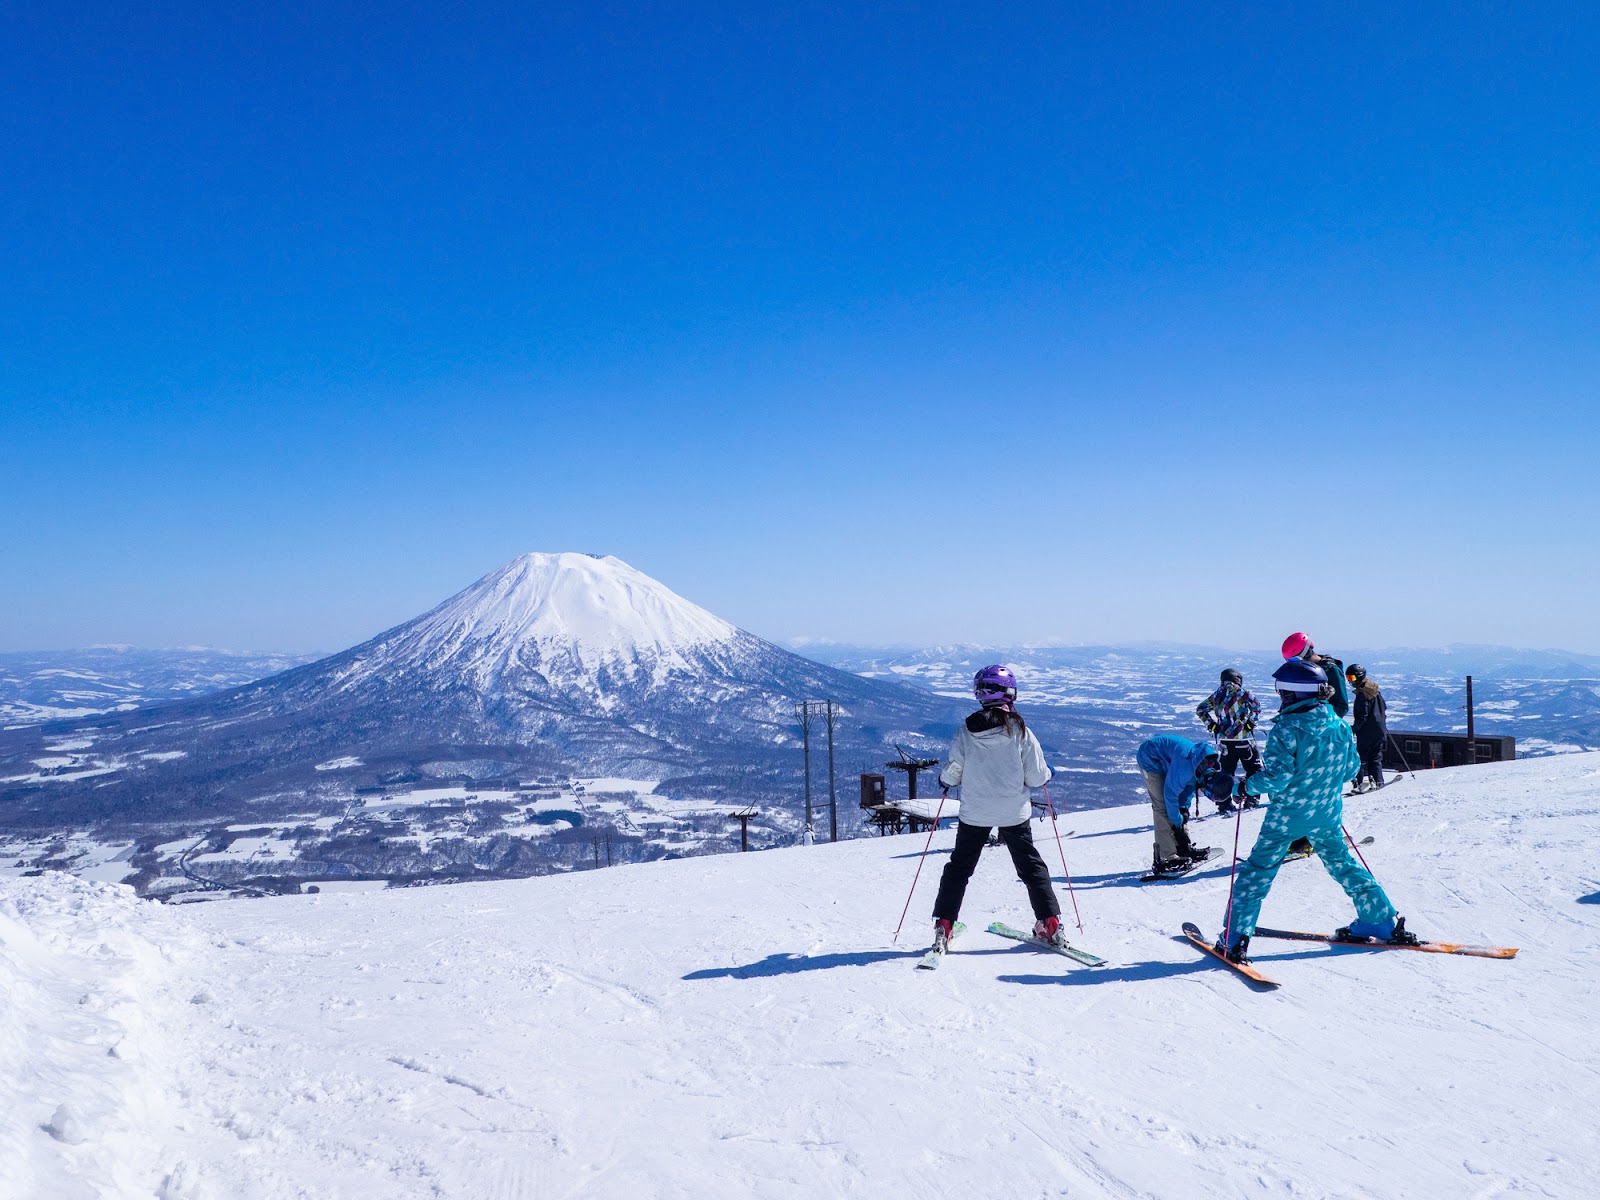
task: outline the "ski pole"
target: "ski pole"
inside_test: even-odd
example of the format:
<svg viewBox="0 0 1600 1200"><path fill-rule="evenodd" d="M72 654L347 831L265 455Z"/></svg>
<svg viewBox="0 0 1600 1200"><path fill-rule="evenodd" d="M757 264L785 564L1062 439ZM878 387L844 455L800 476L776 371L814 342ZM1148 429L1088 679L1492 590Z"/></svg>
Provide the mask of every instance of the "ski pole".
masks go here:
<svg viewBox="0 0 1600 1200"><path fill-rule="evenodd" d="M1406 771L1414 781L1415 774L1394 736L1386 731L1385 735L1389 743L1394 749Z"/></svg>
<svg viewBox="0 0 1600 1200"><path fill-rule="evenodd" d="M1355 852L1363 867L1371 874L1370 868L1366 863L1364 858L1361 854L1358 846L1345 827L1341 823L1341 829L1349 845Z"/></svg>
<svg viewBox="0 0 1600 1200"><path fill-rule="evenodd" d="M920 870L929 848L933 834L937 830L943 804L948 797L948 787L943 792L936 810L936 814L922 854L919 858L918 865L908 897L894 935L891 942L897 942L898 935L901 929L918 881L920 877Z"/></svg>
<svg viewBox="0 0 1600 1200"><path fill-rule="evenodd" d="M1043 788L1048 809L1049 809L1064 873L1073 905L1075 918L1080 934L1084 930L1075 897L1075 893L1070 876L1066 866L1059 829L1056 819L1056 815L1046 783Z"/></svg>
<svg viewBox="0 0 1600 1200"><path fill-rule="evenodd" d="M1225 950L1231 950L1231 928L1234 885L1237 870L1240 829L1244 807L1243 801L1249 794L1242 791L1236 811L1236 827L1232 866L1230 872L1229 894L1226 912L1223 945Z"/></svg>

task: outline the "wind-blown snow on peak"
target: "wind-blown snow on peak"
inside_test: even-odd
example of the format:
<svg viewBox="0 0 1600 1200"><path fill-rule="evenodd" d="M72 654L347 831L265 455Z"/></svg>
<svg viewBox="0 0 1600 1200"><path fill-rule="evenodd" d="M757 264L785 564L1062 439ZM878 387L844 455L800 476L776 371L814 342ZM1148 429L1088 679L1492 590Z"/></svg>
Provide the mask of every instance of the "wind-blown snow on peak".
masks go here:
<svg viewBox="0 0 1600 1200"><path fill-rule="evenodd" d="M642 667L656 679L674 668L686 669L747 635L614 556L567 553L527 553L497 569L417 619L380 637L362 667L387 671L451 668L484 683L509 671L528 668L552 681L608 670L634 674Z"/></svg>

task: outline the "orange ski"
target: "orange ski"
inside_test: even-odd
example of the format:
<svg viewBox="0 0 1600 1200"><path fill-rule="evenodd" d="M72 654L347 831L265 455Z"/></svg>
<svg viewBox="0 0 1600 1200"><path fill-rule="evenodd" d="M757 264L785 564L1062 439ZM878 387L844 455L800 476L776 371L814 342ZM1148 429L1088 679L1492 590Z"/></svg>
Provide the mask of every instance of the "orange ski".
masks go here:
<svg viewBox="0 0 1600 1200"><path fill-rule="evenodd" d="M1182 929L1189 941L1206 953L1252 982L1266 988L1274 989L1280 986L1278 982L1259 973L1250 964L1234 962L1218 952L1213 945L1205 940L1198 927L1189 922L1184 922Z"/></svg>
<svg viewBox="0 0 1600 1200"><path fill-rule="evenodd" d="M1413 943L1394 943L1372 939L1348 940L1335 938L1325 934L1280 930L1258 927L1253 936L1279 939L1320 942L1335 946L1345 946L1368 949L1396 949L1491 958L1508 959L1517 956L1518 948L1482 946L1424 941Z"/></svg>

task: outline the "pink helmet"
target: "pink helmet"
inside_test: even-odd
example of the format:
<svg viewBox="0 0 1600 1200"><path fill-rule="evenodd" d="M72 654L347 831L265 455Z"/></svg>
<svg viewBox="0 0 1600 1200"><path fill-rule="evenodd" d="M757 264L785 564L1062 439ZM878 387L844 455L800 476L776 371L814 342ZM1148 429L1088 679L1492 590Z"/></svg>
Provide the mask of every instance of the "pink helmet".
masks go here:
<svg viewBox="0 0 1600 1200"><path fill-rule="evenodd" d="M1300 657L1313 648L1313 643L1307 634L1303 632L1293 632L1282 643L1282 656L1286 660Z"/></svg>

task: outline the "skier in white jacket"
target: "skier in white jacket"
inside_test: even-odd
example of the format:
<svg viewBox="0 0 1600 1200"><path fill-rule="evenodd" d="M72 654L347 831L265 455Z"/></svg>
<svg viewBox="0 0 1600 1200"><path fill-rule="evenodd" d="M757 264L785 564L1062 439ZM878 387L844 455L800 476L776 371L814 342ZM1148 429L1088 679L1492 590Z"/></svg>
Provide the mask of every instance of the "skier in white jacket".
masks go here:
<svg viewBox="0 0 1600 1200"><path fill-rule="evenodd" d="M934 907L935 947L941 949L949 939L969 881L993 826L1008 849L1019 877L1026 887L1036 918L1035 935L1053 943L1065 940L1060 930L1060 907L1051 885L1049 871L1032 838L1030 788L1043 786L1052 777L1039 743L1014 707L1017 691L1015 676L1005 665L984 666L974 677L974 693L981 706L956 734L938 782L946 789L961 787L961 811L954 850L944 870Z"/></svg>

